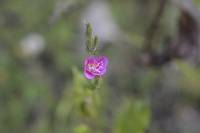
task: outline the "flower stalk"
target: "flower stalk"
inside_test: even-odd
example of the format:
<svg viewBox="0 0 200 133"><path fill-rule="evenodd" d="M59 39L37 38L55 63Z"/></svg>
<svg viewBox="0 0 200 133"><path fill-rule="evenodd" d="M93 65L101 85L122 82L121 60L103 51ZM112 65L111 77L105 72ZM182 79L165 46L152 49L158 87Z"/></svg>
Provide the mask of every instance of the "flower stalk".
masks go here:
<svg viewBox="0 0 200 133"><path fill-rule="evenodd" d="M85 60L84 63L84 76L88 79L90 80L95 79L92 81L92 85L91 85L94 90L98 88L100 88L100 80L102 76L106 73L107 69L108 61L107 57L103 56L98 56L96 55L97 51L98 37L93 35L93 31L92 27L90 23L87 23L86 26L86 48L88 55Z"/></svg>

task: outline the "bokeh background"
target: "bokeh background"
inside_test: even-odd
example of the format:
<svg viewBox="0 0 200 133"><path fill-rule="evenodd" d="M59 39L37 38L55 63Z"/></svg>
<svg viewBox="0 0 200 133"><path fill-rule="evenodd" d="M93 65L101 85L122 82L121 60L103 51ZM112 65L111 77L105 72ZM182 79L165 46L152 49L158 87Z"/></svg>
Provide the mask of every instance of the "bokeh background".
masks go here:
<svg viewBox="0 0 200 133"><path fill-rule="evenodd" d="M0 133L200 133L200 66L200 0L0 0ZM107 73L102 79L100 88L96 90L91 89L91 82L85 79L82 72L83 60L87 55L85 45L85 26L86 22L91 22L95 35L99 36L98 54L107 56L109 59L109 67Z"/></svg>

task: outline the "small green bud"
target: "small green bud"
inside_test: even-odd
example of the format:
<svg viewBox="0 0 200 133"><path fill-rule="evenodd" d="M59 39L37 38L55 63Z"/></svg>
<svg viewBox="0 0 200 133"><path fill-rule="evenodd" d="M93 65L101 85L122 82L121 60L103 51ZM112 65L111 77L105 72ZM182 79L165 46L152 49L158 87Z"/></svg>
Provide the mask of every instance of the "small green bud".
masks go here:
<svg viewBox="0 0 200 133"><path fill-rule="evenodd" d="M89 54L90 55L95 55L96 53L97 46L98 38L97 36L93 36L93 32L92 27L90 23L87 23L86 26L86 47L87 51Z"/></svg>

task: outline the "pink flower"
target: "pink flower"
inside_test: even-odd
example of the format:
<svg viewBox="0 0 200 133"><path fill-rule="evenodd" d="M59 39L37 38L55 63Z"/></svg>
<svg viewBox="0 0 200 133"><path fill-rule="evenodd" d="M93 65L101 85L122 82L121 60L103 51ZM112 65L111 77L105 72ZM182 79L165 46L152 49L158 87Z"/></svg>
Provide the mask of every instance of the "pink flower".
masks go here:
<svg viewBox="0 0 200 133"><path fill-rule="evenodd" d="M104 56L89 56L85 59L84 64L84 76L88 79L92 79L96 77L99 77L105 74L107 69L108 62L108 58Z"/></svg>

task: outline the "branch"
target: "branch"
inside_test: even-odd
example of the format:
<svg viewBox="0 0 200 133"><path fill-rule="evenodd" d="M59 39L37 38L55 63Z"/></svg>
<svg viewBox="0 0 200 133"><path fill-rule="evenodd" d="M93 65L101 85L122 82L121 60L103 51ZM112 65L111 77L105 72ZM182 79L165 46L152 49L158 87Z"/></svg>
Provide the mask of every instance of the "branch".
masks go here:
<svg viewBox="0 0 200 133"><path fill-rule="evenodd" d="M152 49L152 43L156 33L159 27L160 22L164 12L166 6L167 0L160 0L160 5L154 18L151 25L150 26L146 33L146 38L144 44L144 51L150 51L151 53Z"/></svg>

